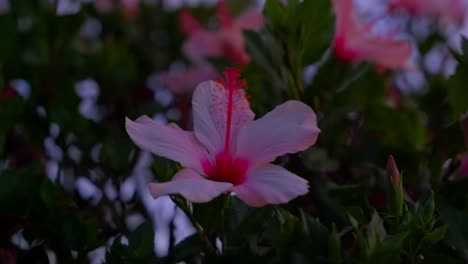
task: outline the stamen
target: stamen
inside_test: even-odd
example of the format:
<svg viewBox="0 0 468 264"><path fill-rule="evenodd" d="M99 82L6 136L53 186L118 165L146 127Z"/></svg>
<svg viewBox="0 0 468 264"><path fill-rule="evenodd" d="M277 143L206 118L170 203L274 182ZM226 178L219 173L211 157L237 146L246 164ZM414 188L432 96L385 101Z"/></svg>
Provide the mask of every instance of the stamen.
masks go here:
<svg viewBox="0 0 468 264"><path fill-rule="evenodd" d="M233 102L233 98L236 88L246 87L246 82L240 79L240 70L232 68L227 68L224 72L224 80L220 80L220 82L224 87L228 89L228 101L227 110L226 127L225 142L224 151L228 154L230 153L230 149L231 127L232 120Z"/></svg>

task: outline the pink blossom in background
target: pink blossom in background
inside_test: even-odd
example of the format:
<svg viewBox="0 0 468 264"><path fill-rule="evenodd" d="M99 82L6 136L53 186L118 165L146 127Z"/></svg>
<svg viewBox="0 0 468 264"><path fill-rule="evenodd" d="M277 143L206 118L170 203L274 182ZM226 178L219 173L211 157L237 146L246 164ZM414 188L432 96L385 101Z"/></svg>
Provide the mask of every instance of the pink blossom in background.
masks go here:
<svg viewBox="0 0 468 264"><path fill-rule="evenodd" d="M139 0L120 0L120 3L119 8L122 13L125 17L129 19L133 19L137 17L139 15L140 11L140 6Z"/></svg>
<svg viewBox="0 0 468 264"><path fill-rule="evenodd" d="M217 72L213 67L207 66L202 66L198 67L191 67L183 71L179 72L164 72L160 75L165 84L173 93L177 95L190 94L192 93L196 84L207 80L214 79L218 76Z"/></svg>
<svg viewBox="0 0 468 264"><path fill-rule="evenodd" d="M336 17L336 31L333 43L334 54L339 59L351 63L366 60L373 62L383 69L393 69L406 67L411 54L411 46L409 42L405 40L401 40L394 38L393 34L387 34L387 36L376 36L372 31L374 24L371 22L366 24L360 25L353 11L353 0L333 0L333 7Z"/></svg>
<svg viewBox="0 0 468 264"><path fill-rule="evenodd" d="M121 13L127 18L129 19L133 19L137 17L139 15L140 9L139 4L140 6L140 0L120 0L116 1L112 0L95 0L94 5L97 11L104 14L112 12L114 8L118 8Z"/></svg>
<svg viewBox="0 0 468 264"><path fill-rule="evenodd" d="M193 62L199 62L200 58L215 57L222 57L239 66L243 65L248 63L250 59L244 48L244 41L242 33L243 30L259 30L263 24L263 17L259 9L250 9L245 11L235 18L231 17L228 7L223 0L217 6L216 13L219 25L218 31L210 31L202 28L194 26L196 19L187 19L187 14L180 20L182 29L193 28L192 32L189 32L188 38L183 47L184 52Z"/></svg>
<svg viewBox="0 0 468 264"><path fill-rule="evenodd" d="M241 67L249 62L250 58L246 52L244 47L243 30L259 30L263 24L263 17L260 11L256 9L251 9L247 10L235 18L231 17L228 7L223 0L217 6L216 12L219 28L214 31L210 31L203 28L200 22L187 11L182 11L179 15L179 22L181 27L181 31L188 37L182 48L183 52L193 65L184 72L165 72L162 74L164 82L170 90L177 94L191 94L199 82L215 78L216 70L208 63L207 59L211 57L219 57L225 59L233 64Z"/></svg>
<svg viewBox="0 0 468 264"><path fill-rule="evenodd" d="M187 37L192 35L194 33L202 29L202 26L200 22L194 17L192 15L189 11L185 10L184 10L179 13L179 17L178 18L182 33L184 33Z"/></svg>
<svg viewBox="0 0 468 264"><path fill-rule="evenodd" d="M113 5L113 0L94 0L94 6L97 11L104 14L109 13L113 10L114 4Z"/></svg>
<svg viewBox="0 0 468 264"><path fill-rule="evenodd" d="M468 13L468 4L466 0L395 0L391 5L391 9L397 11L402 10L412 15L434 17L440 19L445 22L449 22L460 23L464 20Z"/></svg>
<svg viewBox="0 0 468 264"><path fill-rule="evenodd" d="M468 153L465 153L462 159L460 167L458 171L458 174L463 177L468 177Z"/></svg>
<svg viewBox="0 0 468 264"><path fill-rule="evenodd" d="M311 108L298 101L289 101L277 107L263 117L254 121L254 114L251 110L243 89L245 82L239 79L240 71L233 69L227 69L222 82L206 81L197 86L192 99L194 121L194 131L184 131L174 124L162 125L145 116L140 117L136 121L126 120L126 129L131 139L141 148L156 154L179 162L184 168L176 174L170 182L150 184L150 191L154 197L172 194L179 194L193 202L207 202L224 193L232 192L250 206L285 203L308 192L308 182L279 166L271 164L278 156L305 150L316 142L320 130L317 126L315 114Z"/></svg>

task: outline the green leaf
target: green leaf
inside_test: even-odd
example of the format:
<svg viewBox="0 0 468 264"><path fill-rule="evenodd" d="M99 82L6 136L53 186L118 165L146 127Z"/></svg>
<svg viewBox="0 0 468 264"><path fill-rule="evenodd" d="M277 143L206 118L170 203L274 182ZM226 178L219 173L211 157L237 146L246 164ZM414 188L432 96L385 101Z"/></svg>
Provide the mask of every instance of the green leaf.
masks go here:
<svg viewBox="0 0 468 264"><path fill-rule="evenodd" d="M59 200L57 188L49 179L50 178L44 178L40 186L40 197L47 207L51 209L56 208L59 206Z"/></svg>
<svg viewBox="0 0 468 264"><path fill-rule="evenodd" d="M376 248L381 244L379 243L387 237L387 233L383 225L383 220L375 210L370 221L367 227L367 233L368 245L370 249Z"/></svg>
<svg viewBox="0 0 468 264"><path fill-rule="evenodd" d="M468 81L468 58L467 60L459 61L456 71L454 75L450 77L450 79L446 81L446 85L448 100L453 110L455 120L458 119L460 115L468 111L468 101L465 99L468 98L468 89L466 89L466 84ZM464 53L465 57L468 57L467 53ZM467 45L465 40L464 45Z"/></svg>
<svg viewBox="0 0 468 264"><path fill-rule="evenodd" d="M284 5L283 7L279 0L267 0L264 6L264 10L263 11L264 15L272 25L273 28L277 26L279 26L283 24L285 20L285 14Z"/></svg>
<svg viewBox="0 0 468 264"><path fill-rule="evenodd" d="M468 41L465 39L463 39L462 44L463 56L459 56L458 54L454 54L454 56L458 61L457 69L454 75L452 75L446 83L448 100L452 108L454 120L458 120L460 116L468 111L468 105L466 102L466 98L468 98L468 91L465 84L468 82Z"/></svg>
<svg viewBox="0 0 468 264"><path fill-rule="evenodd" d="M8 130L19 118L23 114L24 108L24 101L20 96L16 96L5 102L0 103L0 121L1 119L0 126L0 149L3 149L4 142L5 138L4 138Z"/></svg>
<svg viewBox="0 0 468 264"><path fill-rule="evenodd" d="M40 164L36 162L24 166L20 169L0 173L0 213L13 214L17 214L21 216L25 216L29 214L35 200L38 194L39 190L38 186L40 186L43 177L40 173Z"/></svg>
<svg viewBox="0 0 468 264"><path fill-rule="evenodd" d="M383 240L381 244L372 251L368 259L367 263L371 264L372 263L380 263L389 264L400 263L400 256L402 249L404 241L408 234L406 233L401 233L396 235L395 235Z"/></svg>
<svg viewBox="0 0 468 264"><path fill-rule="evenodd" d="M154 246L154 228L150 222L144 222L131 233L128 238L129 242L129 248L135 256L139 258L147 256L152 254Z"/></svg>
<svg viewBox="0 0 468 264"><path fill-rule="evenodd" d="M368 216L367 218L362 208L357 206L351 206L345 208L346 212L359 224L361 224L368 223L369 221Z"/></svg>
<svg viewBox="0 0 468 264"><path fill-rule="evenodd" d="M0 15L0 30L4 36L9 36L4 38L0 43L0 65L4 64L6 60L13 56L17 53L16 51L18 47L18 33L16 29L18 28L16 21L13 15L9 14L10 15Z"/></svg>
<svg viewBox="0 0 468 264"><path fill-rule="evenodd" d="M176 245L171 253L174 257L175 261L182 261L194 256L198 254L203 251L204 247L203 243L198 233L197 233L188 237Z"/></svg>
<svg viewBox="0 0 468 264"><path fill-rule="evenodd" d="M301 5L298 8L297 16L299 20L299 24L303 26L303 41L305 49L305 54L304 63L307 65L312 63L319 59L322 54L330 45L333 29L333 17L331 5L331 0L314 0L312 1L303 1Z"/></svg>
<svg viewBox="0 0 468 264"><path fill-rule="evenodd" d="M334 264L338 264L341 263L342 259L341 254L341 240L339 234L337 233L335 225L332 225L332 229L329 237L328 242L329 253L330 263Z"/></svg>
<svg viewBox="0 0 468 264"><path fill-rule="evenodd" d="M374 107L370 109L368 119L364 126L367 133L374 136L386 146L394 148L411 149L421 149L427 141L426 129L422 114L413 109L403 109L397 110L384 106L380 107Z"/></svg>
<svg viewBox="0 0 468 264"><path fill-rule="evenodd" d="M426 199L420 208L418 208L418 213L421 218L423 223L426 224L431 223L434 218L435 208L434 193L431 191ZM432 229L432 226L429 226L428 229Z"/></svg>
<svg viewBox="0 0 468 264"><path fill-rule="evenodd" d="M442 226L433 230L433 231L425 235L424 239L432 244L434 244L438 242L444 238L446 234L447 230L447 228L446 226Z"/></svg>
<svg viewBox="0 0 468 264"><path fill-rule="evenodd" d="M445 240L449 245L457 249L460 253L465 251L468 246L468 215L463 211L459 210L448 203L443 196L437 194L436 198L437 206L437 211L439 215L441 220L447 228Z"/></svg>

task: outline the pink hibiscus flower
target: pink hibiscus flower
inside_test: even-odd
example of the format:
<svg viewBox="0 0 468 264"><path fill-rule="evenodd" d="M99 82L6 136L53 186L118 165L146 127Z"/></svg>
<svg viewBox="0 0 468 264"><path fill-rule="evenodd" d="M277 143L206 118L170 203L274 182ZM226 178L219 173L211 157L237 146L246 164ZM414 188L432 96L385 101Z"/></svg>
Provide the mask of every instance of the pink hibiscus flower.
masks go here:
<svg viewBox="0 0 468 264"><path fill-rule="evenodd" d="M192 93L196 84L200 83L204 81L214 79L218 76L218 72L212 67L205 65L207 66L191 67L183 71L177 72L162 72L161 77L166 86L176 95L183 95Z"/></svg>
<svg viewBox="0 0 468 264"><path fill-rule="evenodd" d="M156 154L179 162L184 168L176 174L170 182L150 184L150 191L154 197L171 194L179 194L193 202L207 202L224 193L232 192L250 206L285 203L308 192L308 182L278 165L271 164L278 156L305 150L316 142L319 132L316 122L316 117L312 109L299 101L289 101L277 107L263 117L254 121L254 114L251 110L243 89L245 82L239 79L240 71L228 68L225 72L225 79L220 82L209 81L201 83L195 90L192 100L194 120L194 132L184 131L174 124L162 125L145 116L140 117L136 121L126 120L126 129L132 140L141 148Z"/></svg>
<svg viewBox="0 0 468 264"><path fill-rule="evenodd" d="M250 59L244 48L244 41L242 33L243 30L259 30L263 24L263 17L260 11L256 9L250 9L233 19L229 13L228 7L223 0L217 6L217 16L219 24L218 30L214 31L210 31L203 29L197 21L189 13L184 13L180 20L181 25L188 37L186 42L183 47L184 53L194 62L199 62L208 57L222 57L237 65L244 65L248 63Z"/></svg>
<svg viewBox="0 0 468 264"><path fill-rule="evenodd" d="M249 9L234 19L230 16L228 8L225 2L221 1L217 6L217 15L219 26L218 30L214 31L209 31L204 29L199 21L186 11L182 11L179 16L179 21L182 31L188 37L182 48L184 54L194 65L185 71L179 72L165 72L162 74L163 80L169 89L176 94L189 94L195 89L196 85L202 81L213 79L217 76L216 70L207 62L207 58L212 57L217 57L224 58L237 66L242 66L248 63L250 59L244 48L243 30L259 30L263 24L263 17L260 11L256 9Z"/></svg>
<svg viewBox="0 0 468 264"><path fill-rule="evenodd" d="M374 23L359 25L353 11L353 0L333 0L333 7L336 17L336 33L333 42L334 53L337 58L350 63L365 60L372 61L382 68L394 69L404 67L408 62L411 52L411 46L409 42L404 40L398 40L391 36L377 36L371 32Z"/></svg>
<svg viewBox="0 0 468 264"><path fill-rule="evenodd" d="M467 14L467 2L462 0L395 0L395 2L391 3L391 10L403 10L412 15L425 16L433 17L438 18L446 22L453 22L458 23L463 21Z"/></svg>

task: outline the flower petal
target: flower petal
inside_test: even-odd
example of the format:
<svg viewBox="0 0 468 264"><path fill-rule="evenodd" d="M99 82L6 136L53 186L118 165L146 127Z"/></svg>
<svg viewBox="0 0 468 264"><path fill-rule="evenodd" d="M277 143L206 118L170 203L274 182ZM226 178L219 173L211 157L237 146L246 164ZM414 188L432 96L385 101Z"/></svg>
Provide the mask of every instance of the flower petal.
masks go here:
<svg viewBox="0 0 468 264"><path fill-rule="evenodd" d="M286 203L295 198L308 192L308 182L304 179L279 166L270 164L260 169L256 170L246 178L245 182L239 185L235 186L232 190L237 196L247 204L253 207L258 207L270 204L277 204Z"/></svg>
<svg viewBox="0 0 468 264"><path fill-rule="evenodd" d="M277 157L289 153L293 153L307 149L316 142L320 129L317 127L315 114L310 107L298 101L288 101L272 110L263 117L241 128L238 137L237 154L235 155L250 161L249 167L254 168L257 166L261 166L273 161Z"/></svg>
<svg viewBox="0 0 468 264"><path fill-rule="evenodd" d="M408 41L386 36L381 36L373 35L372 30L374 23L369 23L358 26L353 8L353 0L333 0L333 7L336 17L336 33L334 43L340 47L335 51L340 58L351 60L368 60L382 67L392 69L405 67L409 60L411 53L411 46Z"/></svg>
<svg viewBox="0 0 468 264"><path fill-rule="evenodd" d="M333 8L336 18L336 35L341 35L346 32L350 31L355 32L355 24L353 20L353 11L352 13L353 7L353 0L332 0Z"/></svg>
<svg viewBox="0 0 468 264"><path fill-rule="evenodd" d="M257 31L258 30L263 26L264 20L263 16L260 10L254 9L253 8L244 12L237 17L234 22L234 27L240 30L240 31L245 30L253 30Z"/></svg>
<svg viewBox="0 0 468 264"><path fill-rule="evenodd" d="M134 122L127 118L126 119L126 130L133 142L141 148L163 157L179 162L182 166L194 169L199 172L203 172L201 161L210 158L206 152L191 132L184 131L174 124L167 125L163 125L146 116L142 116Z"/></svg>
<svg viewBox="0 0 468 264"><path fill-rule="evenodd" d="M208 81L200 84L196 89L193 96L192 101L194 120L194 128L195 134L199 141L206 147L210 154L215 155L221 151L224 146L226 134L226 130L228 101L228 90L219 83L212 81ZM253 119L254 115L250 108L249 104L242 89L236 89L233 95L233 108L231 122L231 139L235 139L240 128L246 124L250 123Z"/></svg>
<svg viewBox="0 0 468 264"><path fill-rule="evenodd" d="M178 19L181 30L186 36L189 36L200 30L202 30L202 27L199 21L189 12L185 10L186 11L181 11L178 16Z"/></svg>
<svg viewBox="0 0 468 264"><path fill-rule="evenodd" d="M183 46L182 49L185 55L195 64L200 65L207 64L206 59L208 57L221 57L223 53L223 45L222 40L218 34L206 31L207 30L198 30L189 37Z"/></svg>
<svg viewBox="0 0 468 264"><path fill-rule="evenodd" d="M215 69L211 67L207 66L201 66L197 67L193 67L181 72L171 73L173 72L166 72L162 73L162 79L165 84L173 93L178 94L191 94L195 89L198 84L204 81L215 79L218 75Z"/></svg>
<svg viewBox="0 0 468 264"><path fill-rule="evenodd" d="M189 169L184 169L179 171L170 182L162 183L151 183L149 187L151 195L155 197L172 194L179 194L193 202L200 203L207 202L224 193L230 190L233 185L229 183L211 181L204 178L194 171Z"/></svg>
<svg viewBox="0 0 468 264"><path fill-rule="evenodd" d="M359 50L359 53L361 53L362 59L366 59L374 62L377 64L386 68L392 69L404 67L408 63L411 53L411 45L408 41L404 40L391 39L367 35L369 36L355 36L352 42L353 47Z"/></svg>

